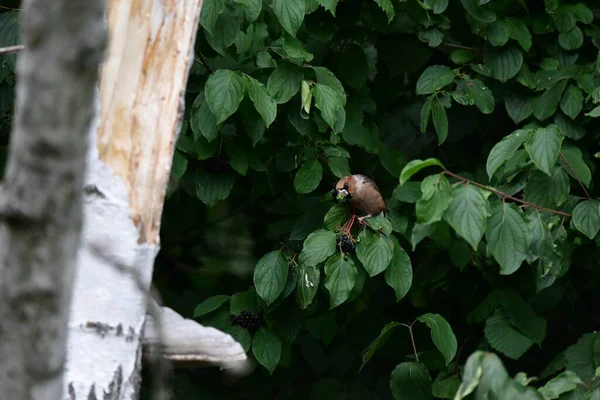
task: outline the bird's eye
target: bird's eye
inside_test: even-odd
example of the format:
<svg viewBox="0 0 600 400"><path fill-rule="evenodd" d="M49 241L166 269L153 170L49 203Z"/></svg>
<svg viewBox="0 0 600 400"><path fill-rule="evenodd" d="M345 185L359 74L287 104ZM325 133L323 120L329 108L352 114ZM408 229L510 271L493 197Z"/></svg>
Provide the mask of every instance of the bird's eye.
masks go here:
<svg viewBox="0 0 600 400"><path fill-rule="evenodd" d="M343 188L343 189L348 190L348 183L344 183Z"/></svg>

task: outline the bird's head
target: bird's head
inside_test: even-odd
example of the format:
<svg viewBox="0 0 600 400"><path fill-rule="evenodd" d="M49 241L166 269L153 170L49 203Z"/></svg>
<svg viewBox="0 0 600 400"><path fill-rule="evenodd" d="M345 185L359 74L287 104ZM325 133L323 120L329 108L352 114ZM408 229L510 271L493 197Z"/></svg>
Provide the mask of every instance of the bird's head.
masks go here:
<svg viewBox="0 0 600 400"><path fill-rule="evenodd" d="M353 180L353 176L349 175L342 178L336 183L335 190L335 196L338 201L346 201L352 199L352 195L354 187Z"/></svg>

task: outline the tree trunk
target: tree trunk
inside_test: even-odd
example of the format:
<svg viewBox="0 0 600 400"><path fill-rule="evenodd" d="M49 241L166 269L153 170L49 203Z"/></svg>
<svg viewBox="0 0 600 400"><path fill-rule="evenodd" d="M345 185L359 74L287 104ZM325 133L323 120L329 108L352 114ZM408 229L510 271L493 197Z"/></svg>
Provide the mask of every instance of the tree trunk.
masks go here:
<svg viewBox="0 0 600 400"><path fill-rule="evenodd" d="M193 50L202 0L155 0L151 1L109 0L108 21L110 42L101 75L99 106L99 117L91 134L94 145L90 147L84 214L84 232L74 287L74 299L71 310L66 385L71 399L137 399L148 290L151 280L154 260L159 248L159 234L162 209L171 167L174 148L181 123L185 88L193 57ZM169 326L162 327L167 335L162 353L175 360L204 360L225 363L246 358L242 347L229 336L213 329L204 328L193 321L178 318L176 313L163 309L162 314L178 328L168 332ZM157 322L154 318L145 341L156 344L161 338L157 333ZM222 346L221 356L214 357L214 347ZM212 354L203 354L212 345Z"/></svg>
<svg viewBox="0 0 600 400"><path fill-rule="evenodd" d="M0 391L2 399L62 399L63 370L65 364L68 312L71 301L72 285L82 224L82 193L88 145L88 132L93 113L94 89L105 46L104 0L29 0L23 2L22 18L26 48L20 55L17 67L18 80L15 125L12 133L8 161L0 199L0 361Z"/></svg>

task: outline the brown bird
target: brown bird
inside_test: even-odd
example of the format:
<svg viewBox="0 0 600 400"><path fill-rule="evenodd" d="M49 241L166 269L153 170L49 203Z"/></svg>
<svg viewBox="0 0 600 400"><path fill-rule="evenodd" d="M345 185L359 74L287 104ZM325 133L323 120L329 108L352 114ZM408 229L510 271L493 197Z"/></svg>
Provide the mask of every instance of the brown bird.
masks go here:
<svg viewBox="0 0 600 400"><path fill-rule="evenodd" d="M377 186L373 180L364 175L358 174L344 176L337 183L335 187L336 199L339 201L348 201L354 210L364 213L365 215L357 218L360 223L363 223L363 219L375 216L382 215L386 209L386 205ZM357 216L353 214L352 223Z"/></svg>

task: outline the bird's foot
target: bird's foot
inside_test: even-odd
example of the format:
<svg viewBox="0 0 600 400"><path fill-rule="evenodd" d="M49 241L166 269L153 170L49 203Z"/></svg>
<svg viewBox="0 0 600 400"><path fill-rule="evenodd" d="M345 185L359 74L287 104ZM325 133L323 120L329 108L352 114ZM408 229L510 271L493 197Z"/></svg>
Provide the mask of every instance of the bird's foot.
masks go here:
<svg viewBox="0 0 600 400"><path fill-rule="evenodd" d="M370 225L367 220L366 222L365 219L371 217L370 213L369 215L364 216L362 217L358 217L357 219L359 223L360 224L365 225L370 227Z"/></svg>

